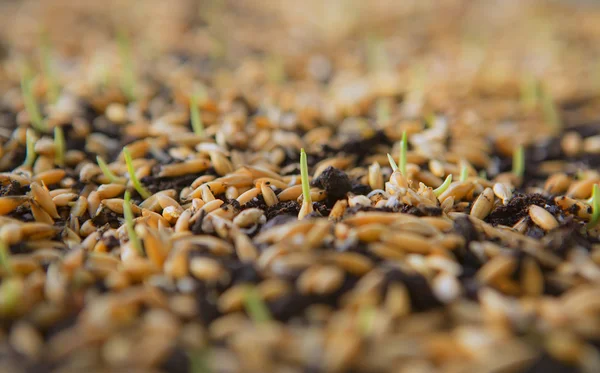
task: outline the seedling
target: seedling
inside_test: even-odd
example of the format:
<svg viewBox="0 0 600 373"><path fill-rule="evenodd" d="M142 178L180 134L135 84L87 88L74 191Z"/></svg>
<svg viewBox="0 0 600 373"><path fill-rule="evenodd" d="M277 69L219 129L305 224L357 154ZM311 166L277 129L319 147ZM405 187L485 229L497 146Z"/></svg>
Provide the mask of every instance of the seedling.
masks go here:
<svg viewBox="0 0 600 373"><path fill-rule="evenodd" d="M437 198L438 197L447 190L450 185L452 182L452 174L449 174L443 183L437 188L433 190L433 191Z"/></svg>
<svg viewBox="0 0 600 373"><path fill-rule="evenodd" d="M368 71L372 73L387 70L390 64L389 63L387 54L383 43L381 39L373 36L369 36L366 41L367 57L367 67Z"/></svg>
<svg viewBox="0 0 600 373"><path fill-rule="evenodd" d="M23 295L23 283L17 276L4 279L0 285L0 315L14 312L18 305L20 300Z"/></svg>
<svg viewBox="0 0 600 373"><path fill-rule="evenodd" d="M45 79L47 87L46 88L47 99L49 103L57 103L60 93L60 89L58 84L58 80L54 72L53 66L52 49L49 41L46 34L42 38L41 49L42 65Z"/></svg>
<svg viewBox="0 0 600 373"><path fill-rule="evenodd" d="M145 199L149 198L152 194L148 190L144 188L139 180L135 174L135 172L131 155L127 147L126 146L123 150L126 165L129 175L130 179L135 189L142 198Z"/></svg>
<svg viewBox="0 0 600 373"><path fill-rule="evenodd" d="M407 155L408 142L407 141L407 135L406 131L403 131L402 139L400 145L400 156L399 160L400 170L401 174L406 177Z"/></svg>
<svg viewBox="0 0 600 373"><path fill-rule="evenodd" d="M487 171L485 170L480 170L479 174L479 178L486 180L488 179Z"/></svg>
<svg viewBox="0 0 600 373"><path fill-rule="evenodd" d="M461 182L463 182L467 180L468 176L468 167L465 165L464 164L461 168L460 179Z"/></svg>
<svg viewBox="0 0 600 373"><path fill-rule="evenodd" d="M272 319L269 311L267 307L258 293L255 287L250 287L246 292L244 300L244 304L246 311L252 320L256 323L263 323L267 322Z"/></svg>
<svg viewBox="0 0 600 373"><path fill-rule="evenodd" d="M46 125L43 119L38 106L37 102L33 93L32 87L33 83L33 79L26 70L21 77L21 89L24 102L25 108L29 116L29 118L33 127L40 132L44 132L47 130Z"/></svg>
<svg viewBox="0 0 600 373"><path fill-rule="evenodd" d="M56 165L60 166L64 166L65 158L65 143L64 132L61 126L56 126L54 129L54 135L55 157L55 161Z"/></svg>
<svg viewBox="0 0 600 373"><path fill-rule="evenodd" d="M600 216L600 188L598 184L594 184L593 187L592 197L591 198L592 216L587 226L588 229L595 227L598 223Z"/></svg>
<svg viewBox="0 0 600 373"><path fill-rule="evenodd" d="M210 351L207 347L202 349L189 351L188 353L190 361L190 369L191 373L210 373L211 371L209 361Z"/></svg>
<svg viewBox="0 0 600 373"><path fill-rule="evenodd" d="M97 156L96 159L99 166L104 176L112 183L122 183L123 181L122 179L118 177L109 169L107 164L101 156Z"/></svg>
<svg viewBox="0 0 600 373"><path fill-rule="evenodd" d="M4 240L0 238L0 266L4 268L5 268L6 272L10 273L12 268L10 264L10 251L8 246Z"/></svg>
<svg viewBox="0 0 600 373"><path fill-rule="evenodd" d="M525 168L525 159L524 148L521 144L513 154L512 171L512 172L516 177L520 179L523 177Z"/></svg>
<svg viewBox="0 0 600 373"><path fill-rule="evenodd" d="M310 193L310 188L308 172L307 157L305 150L302 147L300 157L301 178L303 198L303 204L308 204L308 206L312 206L312 201Z"/></svg>
<svg viewBox="0 0 600 373"><path fill-rule="evenodd" d="M192 128L195 134L199 136L202 136L204 132L204 128L200 113L198 102L198 96L193 94L190 98L190 115Z"/></svg>
<svg viewBox="0 0 600 373"><path fill-rule="evenodd" d="M520 91L520 99L522 107L525 111L530 112L534 110L538 106L539 96L539 84L533 75L529 74L521 80Z"/></svg>
<svg viewBox="0 0 600 373"><path fill-rule="evenodd" d="M26 129L26 157L23 166L28 167L32 167L36 159L35 146L36 141L36 137L35 132L31 129Z"/></svg>
<svg viewBox="0 0 600 373"><path fill-rule="evenodd" d="M285 68L283 60L280 56L272 55L266 58L265 65L267 79L270 83L275 84L281 84L285 81L286 77Z"/></svg>
<svg viewBox="0 0 600 373"><path fill-rule="evenodd" d="M124 32L119 32L117 35L117 40L122 66L121 87L125 95L130 101L134 101L136 97L136 82L132 59L131 47L129 40Z"/></svg>
<svg viewBox="0 0 600 373"><path fill-rule="evenodd" d="M378 123L385 123L389 121L391 117L391 110L390 105L391 107L390 101L386 99L381 98L376 101L376 108L375 106L376 114L376 119Z"/></svg>
<svg viewBox="0 0 600 373"><path fill-rule="evenodd" d="M127 233L129 238L129 240L134 247L140 254L142 256L144 256L144 252L142 247L142 243L135 231L134 222L134 218L131 206L130 197L129 191L126 191L124 196L123 209L123 213L125 220Z"/></svg>
<svg viewBox="0 0 600 373"><path fill-rule="evenodd" d="M398 171L398 167L392 156L389 153L387 154L388 160L393 171Z"/></svg>
<svg viewBox="0 0 600 373"><path fill-rule="evenodd" d="M361 331L364 336L368 336L372 334L374 323L376 319L377 314L375 306L370 305L366 305L359 310L358 319L359 327Z"/></svg>
<svg viewBox="0 0 600 373"><path fill-rule="evenodd" d="M548 90L544 89L540 89L540 97L543 116L545 123L550 126L555 133L560 133L563 127L559 112L555 102L551 94Z"/></svg>

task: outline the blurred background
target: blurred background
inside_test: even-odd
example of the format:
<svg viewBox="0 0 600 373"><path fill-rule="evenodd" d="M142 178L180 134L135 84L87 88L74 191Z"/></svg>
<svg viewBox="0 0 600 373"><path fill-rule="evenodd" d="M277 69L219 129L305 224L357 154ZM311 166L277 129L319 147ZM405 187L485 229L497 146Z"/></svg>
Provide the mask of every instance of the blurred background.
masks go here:
<svg viewBox="0 0 600 373"><path fill-rule="evenodd" d="M73 0L43 0L0 1L0 57L4 59L3 73L12 77L15 67L5 61L35 61L43 43L51 44L63 78L95 64L103 65L87 75L101 74L107 80L118 62L115 56L117 34L121 32L128 35L140 74L150 74L155 57L171 56L179 63L188 63L199 74L211 74L216 70L240 68L250 60L276 60L282 63L288 79L301 79L317 70L336 68L386 69L398 74L413 74L416 68L427 78L420 84L453 85L461 92L475 88L484 92L513 94L523 76L532 76L545 82L557 100L588 96L600 91L600 8L598 1L522 0L341 0L269 1L247 0L113 0L95 1Z"/></svg>

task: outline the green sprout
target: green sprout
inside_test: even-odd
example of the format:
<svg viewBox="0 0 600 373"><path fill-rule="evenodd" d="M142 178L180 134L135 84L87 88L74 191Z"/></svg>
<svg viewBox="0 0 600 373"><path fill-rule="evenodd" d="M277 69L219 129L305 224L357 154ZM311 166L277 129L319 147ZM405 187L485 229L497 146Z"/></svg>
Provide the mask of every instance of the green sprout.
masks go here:
<svg viewBox="0 0 600 373"><path fill-rule="evenodd" d="M384 123L390 120L391 116L391 105L389 100L380 98L376 101L376 105L375 109L376 113L376 118L378 123Z"/></svg>
<svg viewBox="0 0 600 373"><path fill-rule="evenodd" d="M521 178L523 177L525 169L525 157L524 148L521 144L513 154L512 171L512 172L516 177Z"/></svg>
<svg viewBox="0 0 600 373"><path fill-rule="evenodd" d="M12 269L11 265L10 264L10 252L9 247L3 239L0 239L0 266L5 268L8 273L10 273Z"/></svg>
<svg viewBox="0 0 600 373"><path fill-rule="evenodd" d="M280 56L274 55L270 55L265 62L265 66L267 79L270 83L275 84L282 84L286 80L285 66L283 60Z"/></svg>
<svg viewBox="0 0 600 373"><path fill-rule="evenodd" d="M386 50L384 45L382 39L372 35L366 38L367 66L368 71L373 73L375 72L384 71L388 69L390 64Z"/></svg>
<svg viewBox="0 0 600 373"><path fill-rule="evenodd" d="M204 132L204 128L200 113L198 102L198 96L193 94L190 98L190 113L191 123L194 133L199 136L202 136Z"/></svg>
<svg viewBox="0 0 600 373"><path fill-rule="evenodd" d="M539 97L539 83L532 74L528 74L521 80L520 91L520 99L523 109L529 112L533 111L538 105Z"/></svg>
<svg viewBox="0 0 600 373"><path fill-rule="evenodd" d="M467 180L469 171L467 166L465 165L463 165L461 169L460 176L460 181L463 182Z"/></svg>
<svg viewBox="0 0 600 373"><path fill-rule="evenodd" d="M592 208L592 216L590 221L587 226L588 229L595 227L598 223L600 216L600 188L598 184L593 184L593 190L592 195L590 203Z"/></svg>
<svg viewBox="0 0 600 373"><path fill-rule="evenodd" d="M388 160L393 171L398 171L398 167L392 156L389 153L387 154Z"/></svg>
<svg viewBox="0 0 600 373"><path fill-rule="evenodd" d="M26 157L23 166L29 167L33 167L33 165L36 159L35 146L36 141L36 137L35 132L31 129L26 129Z"/></svg>
<svg viewBox="0 0 600 373"><path fill-rule="evenodd" d="M66 148L65 143L64 132L61 126L56 126L54 129L54 135L55 157L55 163L59 166L63 166L65 162L65 150Z"/></svg>
<svg viewBox="0 0 600 373"><path fill-rule="evenodd" d="M374 323L376 319L377 313L375 307L371 305L367 305L360 308L358 316L358 321L359 327L363 335L368 336L372 334Z"/></svg>
<svg viewBox="0 0 600 373"><path fill-rule="evenodd" d="M437 188L433 190L433 191L437 198L438 197L447 190L450 185L452 182L452 174L449 174L443 183Z"/></svg>
<svg viewBox="0 0 600 373"><path fill-rule="evenodd" d="M487 171L485 170L480 170L479 174L479 178L486 180L488 179Z"/></svg>
<svg viewBox="0 0 600 373"><path fill-rule="evenodd" d="M255 287L250 287L246 292L244 300L244 305L247 312L250 317L254 322L259 323L263 323L267 322L272 319L271 315L268 309Z"/></svg>
<svg viewBox="0 0 600 373"><path fill-rule="evenodd" d="M129 190L125 192L123 207L123 213L125 220L127 233L128 233L129 240L137 251L139 252L141 256L144 256L144 252L142 247L142 243L135 231L134 224L134 218L131 206Z"/></svg>
<svg viewBox="0 0 600 373"><path fill-rule="evenodd" d="M402 139L400 145L400 155L399 159L400 171L402 175L406 177L406 172L407 172L406 168L407 164L407 150L408 148L407 135L406 131L403 131Z"/></svg>
<svg viewBox="0 0 600 373"><path fill-rule="evenodd" d="M209 373L211 372L209 360L210 356L210 350L207 348L201 348L203 349L189 350L188 354L190 362L190 373Z"/></svg>
<svg viewBox="0 0 600 373"><path fill-rule="evenodd" d="M547 125L551 127L555 133L560 133L563 127L558 108L550 92L546 89L540 89L540 95L542 111L544 119Z"/></svg>
<svg viewBox="0 0 600 373"><path fill-rule="evenodd" d="M433 128L434 125L436 120L436 114L432 112L424 117L424 122L425 128Z"/></svg>
<svg viewBox="0 0 600 373"><path fill-rule="evenodd" d="M307 156L305 151L302 147L300 157L301 178L303 198L304 202L311 206L312 206L312 201L310 193L310 189L308 171Z"/></svg>
<svg viewBox="0 0 600 373"><path fill-rule="evenodd" d="M10 278L4 279L0 285L0 315L5 314L9 314L15 311L19 305L19 301L23 294L23 282L16 277L12 277Z"/></svg>
<svg viewBox="0 0 600 373"><path fill-rule="evenodd" d="M97 156L96 159L99 166L104 176L112 183L121 183L122 180L118 177L109 169L107 164L101 156Z"/></svg>
<svg viewBox="0 0 600 373"><path fill-rule="evenodd" d="M60 95L60 90L57 77L54 72L53 66L52 49L49 41L47 35L42 36L41 50L42 64L44 75L46 81L47 87L47 98L48 102L52 103L56 103Z"/></svg>
<svg viewBox="0 0 600 373"><path fill-rule="evenodd" d="M132 55L130 42L125 32L119 32L117 35L117 41L123 69L122 72L122 90L130 101L134 101L136 97L136 82L132 59Z"/></svg>
<svg viewBox="0 0 600 373"><path fill-rule="evenodd" d="M152 194L148 190L144 188L139 180L135 174L131 154L126 146L123 150L126 166L131 180L135 189L142 198L145 199L149 198Z"/></svg>
<svg viewBox="0 0 600 373"><path fill-rule="evenodd" d="M37 102L33 93L33 79L27 71L24 72L21 78L21 90L23 97L25 108L29 116L29 118L33 127L40 132L45 132L47 128L46 129L46 124L41 115Z"/></svg>

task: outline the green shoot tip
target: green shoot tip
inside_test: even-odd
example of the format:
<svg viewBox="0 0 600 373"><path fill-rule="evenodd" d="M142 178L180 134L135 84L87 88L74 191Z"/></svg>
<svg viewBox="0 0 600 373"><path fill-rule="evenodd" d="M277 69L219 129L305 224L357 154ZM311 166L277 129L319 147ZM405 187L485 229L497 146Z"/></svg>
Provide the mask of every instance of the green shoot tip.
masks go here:
<svg viewBox="0 0 600 373"><path fill-rule="evenodd" d="M399 161L400 167L400 171L405 178L407 174L406 175L407 169L406 171L407 163L407 150L408 148L407 135L406 131L403 131L400 149L400 157Z"/></svg>
<svg viewBox="0 0 600 373"><path fill-rule="evenodd" d="M523 177L525 169L525 157L524 148L521 144L513 154L512 172L516 177L521 178Z"/></svg>
<svg viewBox="0 0 600 373"><path fill-rule="evenodd" d="M310 194L310 186L308 173L307 156L304 148L301 149L300 160L301 175L302 191L304 200L307 204L312 205L312 200Z"/></svg>
<svg viewBox="0 0 600 373"><path fill-rule="evenodd" d="M126 229L129 239L132 244L141 256L144 256L144 253L141 241L135 232L133 212L131 206L130 192L126 191L124 196L123 209L123 214L125 219Z"/></svg>
<svg viewBox="0 0 600 373"><path fill-rule="evenodd" d="M592 214L590 221L587 226L588 229L595 227L598 223L600 216L600 188L598 184L594 184L593 189L592 196L591 200Z"/></svg>
<svg viewBox="0 0 600 373"><path fill-rule="evenodd" d="M388 159L389 162L391 167L394 172L398 170L398 167L392 156L388 153L387 155Z"/></svg>
<svg viewBox="0 0 600 373"><path fill-rule="evenodd" d="M198 101L198 96L193 94L190 98L190 115L192 128L195 134L199 136L202 136L204 132L204 128L200 113Z"/></svg>
<svg viewBox="0 0 600 373"><path fill-rule="evenodd" d="M433 190L433 191L437 198L438 197L447 190L450 185L452 182L452 174L449 174L443 183L437 188Z"/></svg>
<svg viewBox="0 0 600 373"><path fill-rule="evenodd" d="M123 152L128 173L135 189L142 198L145 199L149 198L152 194L148 190L144 188L139 180L135 174L131 153L130 153L128 148L124 146Z"/></svg>
<svg viewBox="0 0 600 373"><path fill-rule="evenodd" d="M268 308L261 297L256 288L252 285L246 292L244 300L244 304L246 311L252 320L257 323L264 323L270 321L272 318Z"/></svg>

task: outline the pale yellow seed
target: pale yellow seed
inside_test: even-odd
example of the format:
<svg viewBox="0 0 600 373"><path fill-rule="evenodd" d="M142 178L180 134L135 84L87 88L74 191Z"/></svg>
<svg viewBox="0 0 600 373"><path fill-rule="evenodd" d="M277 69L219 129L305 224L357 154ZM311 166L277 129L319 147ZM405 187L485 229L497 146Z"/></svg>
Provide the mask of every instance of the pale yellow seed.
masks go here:
<svg viewBox="0 0 600 373"><path fill-rule="evenodd" d="M118 196L125 192L126 187L124 186L126 185L118 184L103 184L98 187L97 192L101 200L102 199L113 198Z"/></svg>
<svg viewBox="0 0 600 373"><path fill-rule="evenodd" d="M251 200L259 195L261 191L260 188L253 188L241 194L237 199L237 201L241 204L239 205L243 205L251 201Z"/></svg>
<svg viewBox="0 0 600 373"><path fill-rule="evenodd" d="M544 285L544 279L541 270L533 258L528 257L523 260L523 267L521 273L521 285L524 292L529 295L534 296L538 296L543 293Z"/></svg>
<svg viewBox="0 0 600 373"><path fill-rule="evenodd" d="M593 185L600 183L600 179L596 178L592 178L590 179L582 180L571 183L566 196L577 199L586 199L590 197L593 189Z"/></svg>
<svg viewBox="0 0 600 373"><path fill-rule="evenodd" d="M63 193L52 198L53 203L57 206L60 207L64 207L69 205L75 200L79 197L79 195L75 193Z"/></svg>
<svg viewBox="0 0 600 373"><path fill-rule="evenodd" d="M573 157L580 153L583 147L583 141L581 136L576 132L568 132L562 136L561 142L561 146L566 155L570 157Z"/></svg>
<svg viewBox="0 0 600 373"><path fill-rule="evenodd" d="M503 183L495 183L493 187L493 191L496 196L506 205L508 202L512 197L512 192L510 187Z"/></svg>
<svg viewBox="0 0 600 373"><path fill-rule="evenodd" d="M0 197L0 215L4 215L8 214L16 209L25 202L29 200L29 198L24 196L7 196L3 197Z"/></svg>
<svg viewBox="0 0 600 373"><path fill-rule="evenodd" d="M379 163L375 162L370 166L369 165L368 176L368 182L371 189L382 189L384 186L384 181L383 177Z"/></svg>
<svg viewBox="0 0 600 373"><path fill-rule="evenodd" d="M260 186L261 194L262 194L266 204L270 207L278 203L278 199L276 195L272 189L266 184L268 183L262 182Z"/></svg>
<svg viewBox="0 0 600 373"><path fill-rule="evenodd" d="M486 263L477 273L477 279L484 283L488 283L496 280L500 278L509 276L515 269L517 264L513 256L498 255L491 260Z"/></svg>
<svg viewBox="0 0 600 373"><path fill-rule="evenodd" d="M191 260L189 269L191 274L198 279L206 281L217 281L224 272L222 267L216 260L209 258L198 257Z"/></svg>
<svg viewBox="0 0 600 373"><path fill-rule="evenodd" d="M192 159L194 160L189 160L182 163L167 165L162 166L159 172L158 177L174 177L192 174L201 172L207 170L210 166L211 162L207 159Z"/></svg>
<svg viewBox="0 0 600 373"><path fill-rule="evenodd" d="M570 177L563 173L557 173L550 176L547 180L544 187L545 191L551 194L555 194L564 193L569 187L572 181Z"/></svg>
<svg viewBox="0 0 600 373"><path fill-rule="evenodd" d="M225 192L225 194L226 198L231 200L235 199L239 197L239 192L237 187L233 186L228 186Z"/></svg>
<svg viewBox="0 0 600 373"><path fill-rule="evenodd" d="M236 253L240 261L245 262L250 262L255 261L258 257L259 253L257 249L252 242L249 237L242 233L235 234L234 240Z"/></svg>
<svg viewBox="0 0 600 373"><path fill-rule="evenodd" d="M555 217L549 212L543 208L536 205L531 205L529 208L529 215L533 222L545 230L551 230L557 228L559 224Z"/></svg>
<svg viewBox="0 0 600 373"><path fill-rule="evenodd" d="M66 171L61 169L53 169L47 171L41 172L37 174L33 177L33 181L35 181L47 185L52 185L57 184L66 177Z"/></svg>
<svg viewBox="0 0 600 373"><path fill-rule="evenodd" d="M490 188L486 188L479 196L473 205L471 209L470 215L478 218L483 219L492 211L494 203L494 191Z"/></svg>
<svg viewBox="0 0 600 373"><path fill-rule="evenodd" d="M36 202L53 218L57 218L59 217L57 209L48 190L37 182L30 183L30 186L32 195Z"/></svg>

